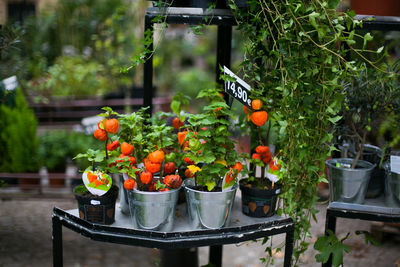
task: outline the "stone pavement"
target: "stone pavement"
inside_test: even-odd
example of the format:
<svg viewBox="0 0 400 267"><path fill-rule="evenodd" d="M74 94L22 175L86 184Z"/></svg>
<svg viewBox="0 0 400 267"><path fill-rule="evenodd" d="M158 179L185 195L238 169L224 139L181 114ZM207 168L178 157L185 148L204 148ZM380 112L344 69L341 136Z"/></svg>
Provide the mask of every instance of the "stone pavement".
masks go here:
<svg viewBox="0 0 400 267"><path fill-rule="evenodd" d="M51 216L54 205L64 209L76 209L76 200L68 199L30 199L28 200L0 200L0 266L10 267L15 266L52 266ZM98 267L105 266L131 266L136 267L159 266L159 250L107 243L93 241L63 227L63 244L64 266L94 266ZM367 266L381 267L400 266L400 240L392 237L386 238L380 247L365 245L364 241L357 236L346 242L350 247L352 252L344 257L345 266L363 267ZM264 266L259 259L265 255L264 251L265 247L259 242L248 242L240 244L224 246L223 257L223 266L252 267ZM349 231L370 229L370 222L358 220L350 220L338 218L337 225L337 233L342 237ZM322 235L324 230L326 205L317 205L320 212L317 217L319 222L313 224L312 233L314 237ZM298 266L322 266L314 261L315 252L311 247L302 258ZM201 266L207 264L208 254L208 248L199 248L199 262ZM275 266L282 266L284 253L280 252L275 255ZM284 234L273 238L274 244L279 245L284 239Z"/></svg>

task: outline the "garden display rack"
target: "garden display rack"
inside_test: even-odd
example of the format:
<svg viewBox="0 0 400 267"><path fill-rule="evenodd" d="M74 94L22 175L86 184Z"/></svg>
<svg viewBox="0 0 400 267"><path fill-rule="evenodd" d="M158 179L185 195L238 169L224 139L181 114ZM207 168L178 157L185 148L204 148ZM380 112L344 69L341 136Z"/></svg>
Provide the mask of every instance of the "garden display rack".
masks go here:
<svg viewBox="0 0 400 267"><path fill-rule="evenodd" d="M176 217L172 232L162 232L133 229L130 217L121 213L120 209L116 209L115 223L109 226L92 223L79 218L78 210L64 210L54 207L52 220L53 232L53 266L62 266L63 262L62 239L62 225L91 239L98 241L169 250L185 249L203 246L210 246L209 260L215 266L222 266L222 245L241 242L286 233L284 267L290 267L293 250L294 224L292 218L275 215L267 218L253 218L245 216L241 211L240 197L236 197L229 226L217 229L192 230L188 228L186 211L183 203L176 208L181 215ZM234 17L229 9L218 9L208 10L200 8L168 8L160 9L156 7L151 7L146 9L145 20L145 31L150 30L151 34L150 38L153 42L152 31L154 24L154 18L162 17L167 24L218 25L216 72L216 81L220 84L224 84L220 77L220 66L230 67L231 55L232 26L237 25ZM155 94L153 86L153 59L151 53L144 64L144 93L143 106L149 107L148 112L151 113L153 105L152 101ZM153 51L153 43L147 48ZM224 99L228 102L228 96Z"/></svg>
<svg viewBox="0 0 400 267"><path fill-rule="evenodd" d="M335 233L336 225L336 218L339 217L349 219L358 219L370 221L376 221L396 223L400 223L400 208L391 208L386 206L384 199L382 196L376 199L366 200L364 204L356 204L337 202L331 202L328 207L326 212L325 235L328 236L328 229ZM400 31L400 17L382 16L377 16L357 15L355 18L363 21L363 29L366 30L393 31ZM331 256L327 263L321 265L324 267L328 267L332 265L332 258Z"/></svg>
<svg viewBox="0 0 400 267"><path fill-rule="evenodd" d="M62 226L66 227L80 234L93 240L98 241L167 250L183 249L204 246L210 246L210 262L217 266L222 266L222 255L219 251L220 246L226 244L233 244L279 234L286 233L286 239L284 265L286 267L290 266L293 248L294 223L292 219L283 217L276 215L266 218L253 218L246 216L241 212L240 205L240 198L237 198L231 216L231 222L230 226L218 229L191 230L188 225L188 220L184 203L177 206L177 211L182 215L176 218L172 232L161 232L133 229L130 216L122 214L119 208L116 209L115 220L114 224L108 226L89 222L79 218L78 210L63 210L55 207L53 211L52 223L53 257L53 266L63 266Z"/></svg>

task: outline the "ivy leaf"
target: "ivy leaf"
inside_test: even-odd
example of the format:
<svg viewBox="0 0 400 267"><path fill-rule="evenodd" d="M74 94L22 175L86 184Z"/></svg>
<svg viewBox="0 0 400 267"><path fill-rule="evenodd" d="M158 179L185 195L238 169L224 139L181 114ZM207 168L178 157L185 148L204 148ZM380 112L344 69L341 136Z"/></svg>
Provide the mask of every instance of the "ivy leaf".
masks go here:
<svg viewBox="0 0 400 267"><path fill-rule="evenodd" d="M366 231L362 231L360 230L355 232L357 236L358 235L364 235L365 241L366 244L370 243L375 246L380 246L381 244L372 236L370 232Z"/></svg>
<svg viewBox="0 0 400 267"><path fill-rule="evenodd" d="M350 250L349 246L345 245L342 243L348 236L348 235L344 238L340 240L335 235L331 230L327 230L328 232L328 236L323 236L319 237L314 245L315 249L321 253L317 254L315 258L319 262L326 263L332 254L332 262L333 266L340 266L343 262L343 251L348 253Z"/></svg>
<svg viewBox="0 0 400 267"><path fill-rule="evenodd" d="M339 121L342 117L343 116L334 116L336 117L332 117L328 119L330 122L334 124Z"/></svg>
<svg viewBox="0 0 400 267"><path fill-rule="evenodd" d="M373 40L373 37L372 36L369 32L365 34L363 39L364 39L363 45L363 49L365 49L367 42Z"/></svg>

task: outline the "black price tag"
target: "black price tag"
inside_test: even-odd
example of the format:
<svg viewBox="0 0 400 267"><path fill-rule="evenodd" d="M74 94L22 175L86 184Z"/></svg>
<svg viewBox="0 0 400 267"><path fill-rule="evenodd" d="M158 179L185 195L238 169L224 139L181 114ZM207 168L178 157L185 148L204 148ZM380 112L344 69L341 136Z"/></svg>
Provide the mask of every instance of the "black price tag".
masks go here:
<svg viewBox="0 0 400 267"><path fill-rule="evenodd" d="M250 108L251 108L251 99L249 98L250 94L250 86L236 75L230 70L226 67L224 65L224 74L229 76L235 79L235 82L229 81L225 81L224 86L225 92L227 93L240 102Z"/></svg>

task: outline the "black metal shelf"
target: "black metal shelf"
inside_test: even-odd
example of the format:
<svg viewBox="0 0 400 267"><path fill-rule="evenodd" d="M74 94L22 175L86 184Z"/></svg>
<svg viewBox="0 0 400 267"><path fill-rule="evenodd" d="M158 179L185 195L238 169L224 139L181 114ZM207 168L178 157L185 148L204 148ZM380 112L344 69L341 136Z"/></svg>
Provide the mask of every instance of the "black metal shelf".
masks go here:
<svg viewBox="0 0 400 267"><path fill-rule="evenodd" d="M371 221L377 221L395 223L400 223L400 208L395 208L387 207L383 198L383 196L376 199L367 199L364 204L355 204L339 202L331 202L327 209L325 227L325 235L328 236L328 229L335 233L336 229L336 218L338 217L350 219L357 219ZM362 21L362 25L361 30L395 31L400 31L400 17L390 16L359 15L356 15L355 19ZM332 264L332 255L327 263L321 265L324 267L330 267Z"/></svg>
<svg viewBox="0 0 400 267"><path fill-rule="evenodd" d="M225 25L229 26L236 25L236 20L230 9L213 9L211 10L199 8L185 8L175 7L165 8L151 7L146 9L145 20L150 23L157 18L162 18L162 20L169 24L174 24L197 25L201 24L208 25Z"/></svg>
<svg viewBox="0 0 400 267"><path fill-rule="evenodd" d="M326 215L325 230L325 235L328 235L328 229L334 233L335 233L336 229L336 221L337 217L345 218L350 219L357 219L371 221L377 221L395 223L400 223L400 208L392 207L386 207L383 196L376 199L366 199L365 204L357 204L338 202L331 202L328 206ZM330 267L332 264L332 258L330 258L328 262L321 265L324 267Z"/></svg>
<svg viewBox="0 0 400 267"><path fill-rule="evenodd" d="M197 25L202 24L206 26L216 25L218 27L217 44L216 66L215 70L216 74L216 82L222 85L224 83L220 78L220 66L225 66L230 67L231 59L231 50L232 26L236 26L236 21L232 13L229 9L215 9L211 10L199 8L179 8L179 7L163 8L151 7L146 9L145 18L145 33L150 30L151 33L155 23L159 23L158 18L168 24L178 24ZM150 54L144 65L144 75L143 79L144 95L144 106L149 108L147 112L152 113L152 100L155 93L153 85L153 58ZM148 47L151 52L153 49L153 43ZM151 39L154 39L151 34Z"/></svg>
<svg viewBox="0 0 400 267"><path fill-rule="evenodd" d="M188 219L185 209L185 204L178 205L177 212L180 216L175 218L174 228L172 232L160 232L134 229L130 217L121 213L119 208L116 209L116 219L114 223L108 226L89 222L79 218L78 209L66 211L55 207L53 211L53 258L54 266L62 266L62 226L66 227L84 236L96 241L113 243L162 249L179 249L206 246L211 246L212 249L219 245L232 244L279 234L286 234L285 260L284 266L290 266L293 248L294 221L289 217L286 218L276 215L266 218L251 218L244 215L240 209L240 198L237 198L231 215L230 226L218 229L207 229L193 230L188 227Z"/></svg>
<svg viewBox="0 0 400 267"><path fill-rule="evenodd" d="M390 16L384 16L364 15L356 15L354 18L363 22L363 26L362 29L367 30L391 31L400 31L400 17Z"/></svg>

